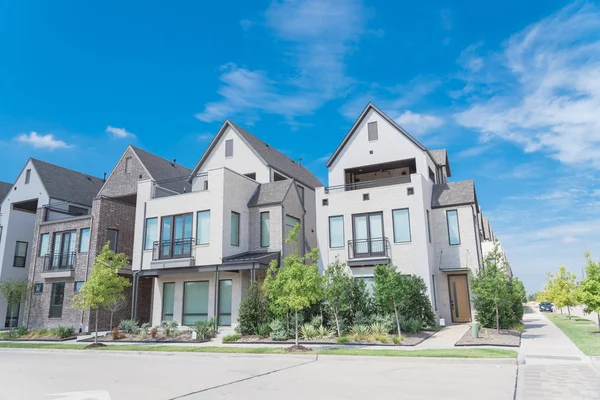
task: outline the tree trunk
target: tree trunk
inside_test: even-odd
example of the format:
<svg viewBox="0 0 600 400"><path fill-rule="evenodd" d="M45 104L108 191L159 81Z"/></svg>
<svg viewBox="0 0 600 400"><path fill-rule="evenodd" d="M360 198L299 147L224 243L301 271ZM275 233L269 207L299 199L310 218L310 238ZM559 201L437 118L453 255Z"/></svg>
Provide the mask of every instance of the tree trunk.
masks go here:
<svg viewBox="0 0 600 400"><path fill-rule="evenodd" d="M295 314L295 343L297 347L299 345L298 330L298 312L296 309Z"/></svg>
<svg viewBox="0 0 600 400"><path fill-rule="evenodd" d="M568 318L571 319L570 308L570 307L571 306L567 305L568 314Z"/></svg>
<svg viewBox="0 0 600 400"><path fill-rule="evenodd" d="M497 302L496 304L496 323L497 333L499 334L500 325L499 322L499 307Z"/></svg>
<svg viewBox="0 0 600 400"><path fill-rule="evenodd" d="M112 331L113 325L113 318L114 312L111 312L110 318L110 322L109 329L111 329Z"/></svg>
<svg viewBox="0 0 600 400"><path fill-rule="evenodd" d="M397 325L398 336L400 339L401 335L401 330L400 326L399 317L396 305L395 299L393 298L392 297L395 314Z"/></svg>
<svg viewBox="0 0 600 400"><path fill-rule="evenodd" d="M96 318L95 321L95 344L99 343L98 342L98 320L99 310L97 307L95 315Z"/></svg>
<svg viewBox="0 0 600 400"><path fill-rule="evenodd" d="M11 306L11 311L10 328L11 332L14 328L13 324L14 318L14 308L15 307Z"/></svg>
<svg viewBox="0 0 600 400"><path fill-rule="evenodd" d="M341 332L339 323L338 312L337 308L334 307L333 310L334 310L334 314L336 322L337 331L338 335L338 337L341 337Z"/></svg>
<svg viewBox="0 0 600 400"><path fill-rule="evenodd" d="M597 316L598 322L599 330L600 332L600 312L597 312Z"/></svg>

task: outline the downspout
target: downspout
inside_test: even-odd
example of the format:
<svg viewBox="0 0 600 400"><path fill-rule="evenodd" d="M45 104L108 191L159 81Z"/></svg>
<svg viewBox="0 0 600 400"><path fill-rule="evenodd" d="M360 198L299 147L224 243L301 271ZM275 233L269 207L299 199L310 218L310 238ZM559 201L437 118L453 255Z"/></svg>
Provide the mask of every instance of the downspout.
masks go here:
<svg viewBox="0 0 600 400"><path fill-rule="evenodd" d="M144 242L146 233L145 230L145 224L147 212L147 202L144 202L144 210L142 222L144 225L144 232L142 238L141 248L140 255L140 269L133 272L133 279L132 298L131 315L131 319L135 319L136 313L138 292L139 290L138 286L139 284L139 276L138 276L141 271L141 267L143 264L143 260L145 244Z"/></svg>
<svg viewBox="0 0 600 400"><path fill-rule="evenodd" d="M483 258L481 246L481 238L479 234L478 233L478 225L476 222L474 225L474 232L477 245L478 269L481 271ZM470 205L474 213L474 220L477 221L477 213L474 205Z"/></svg>
<svg viewBox="0 0 600 400"><path fill-rule="evenodd" d="M218 317L218 306L219 286L219 266L218 263L215 267L215 293L214 302L215 322L215 329L218 329L218 322L219 324Z"/></svg>

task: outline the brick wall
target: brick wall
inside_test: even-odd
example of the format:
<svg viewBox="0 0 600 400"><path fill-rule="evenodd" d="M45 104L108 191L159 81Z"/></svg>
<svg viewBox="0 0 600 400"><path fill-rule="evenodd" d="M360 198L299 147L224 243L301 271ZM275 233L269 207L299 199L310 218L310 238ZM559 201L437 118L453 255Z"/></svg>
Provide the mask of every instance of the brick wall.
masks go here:
<svg viewBox="0 0 600 400"><path fill-rule="evenodd" d="M289 190L283 202L283 217L284 221L283 240L288 237L292 227L285 225L285 214L299 219L302 225L298 235L298 243L284 243L284 249L283 256L291 254L297 248L300 254L304 254L305 247L304 244L304 228L305 230L304 221L304 208L297 190L292 186L291 190Z"/></svg>
<svg viewBox="0 0 600 400"><path fill-rule="evenodd" d="M100 196L117 197L133 194L137 193L138 180L152 179L145 168L139 160L132 149L129 146L111 173L104 186L98 195ZM131 157L131 173L125 173L125 165L127 157Z"/></svg>

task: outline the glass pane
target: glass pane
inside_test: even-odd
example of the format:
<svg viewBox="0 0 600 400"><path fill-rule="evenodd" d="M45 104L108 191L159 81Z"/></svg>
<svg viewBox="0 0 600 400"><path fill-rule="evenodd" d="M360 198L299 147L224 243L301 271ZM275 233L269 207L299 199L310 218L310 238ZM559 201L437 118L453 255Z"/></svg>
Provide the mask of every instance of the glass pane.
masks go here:
<svg viewBox="0 0 600 400"><path fill-rule="evenodd" d="M86 229L82 229L81 232L80 247L79 252L88 252L89 248L90 234L90 230L91 229L87 228Z"/></svg>
<svg viewBox="0 0 600 400"><path fill-rule="evenodd" d="M364 277L362 278L366 285L367 292L371 298L372 296L373 298L375 288L374 277Z"/></svg>
<svg viewBox="0 0 600 400"><path fill-rule="evenodd" d="M393 213L394 240L397 243L406 242L410 242L411 238L410 236L409 213L409 209L403 209L401 210L394 210Z"/></svg>
<svg viewBox="0 0 600 400"><path fill-rule="evenodd" d="M197 239L198 244L210 244L210 211L203 211L198 213Z"/></svg>
<svg viewBox="0 0 600 400"><path fill-rule="evenodd" d="M69 253L77 251L76 250L76 243L77 237L76 232L71 232L69 238L68 248L67 252Z"/></svg>
<svg viewBox="0 0 600 400"><path fill-rule="evenodd" d="M49 240L49 234L42 234L41 237L40 243L39 256L46 256L48 252Z"/></svg>
<svg viewBox="0 0 600 400"><path fill-rule="evenodd" d="M161 256L169 256L171 252L171 244L172 222L172 217L166 217L162 219L162 223L161 234L162 247Z"/></svg>
<svg viewBox="0 0 600 400"><path fill-rule="evenodd" d="M354 250L355 254L368 253L369 251L369 247L367 241L368 237L367 216L354 216Z"/></svg>
<svg viewBox="0 0 600 400"><path fill-rule="evenodd" d="M449 238L449 244L454 245L460 244L460 237L458 223L458 216L456 210L447 211L448 228Z"/></svg>
<svg viewBox="0 0 600 400"><path fill-rule="evenodd" d="M183 216L175 216L174 219L173 245L173 256L177 256L182 254L183 225L184 223Z"/></svg>
<svg viewBox="0 0 600 400"><path fill-rule="evenodd" d="M231 245L238 246L239 244L239 214L235 213L232 212L231 217L231 224L230 241Z"/></svg>
<svg viewBox="0 0 600 400"><path fill-rule="evenodd" d="M26 257L27 249L27 243L23 242L17 242L17 244L16 255L19 257Z"/></svg>
<svg viewBox="0 0 600 400"><path fill-rule="evenodd" d="M175 283L164 283L163 288L163 320L173 320L174 301L174 297Z"/></svg>
<svg viewBox="0 0 600 400"><path fill-rule="evenodd" d="M261 213L261 246L264 247L268 247L270 244L270 216L269 212L265 212Z"/></svg>
<svg viewBox="0 0 600 400"><path fill-rule="evenodd" d="M382 215L380 214L373 214L369 216L370 234L371 239L379 239L383 238L383 228Z"/></svg>
<svg viewBox="0 0 600 400"><path fill-rule="evenodd" d="M232 298L232 280L219 280L219 312L218 325L225 326L231 326Z"/></svg>
<svg viewBox="0 0 600 400"><path fill-rule="evenodd" d="M206 321L208 314L208 291L209 285L207 281L201 282L184 282L184 293L183 316L183 320L182 325L192 325L197 321L201 320Z"/></svg>
<svg viewBox="0 0 600 400"><path fill-rule="evenodd" d="M183 239L182 254L191 254L191 248L192 242L191 244L193 225L193 218L192 214L184 215L184 222L183 220L184 225L183 230Z"/></svg>
<svg viewBox="0 0 600 400"><path fill-rule="evenodd" d="M52 286L52 291L51 296L49 318L61 318L62 314L62 308L64 297L64 288L65 282L55 283Z"/></svg>
<svg viewBox="0 0 600 400"><path fill-rule="evenodd" d="M300 220L294 217L287 215L286 214L285 221L287 226L290 227L294 227L299 224L300 224Z"/></svg>
<svg viewBox="0 0 600 400"><path fill-rule="evenodd" d="M153 242L157 240L157 218L150 218L146 220L146 229L144 249L147 250L153 249Z"/></svg>
<svg viewBox="0 0 600 400"><path fill-rule="evenodd" d="M54 238L53 253L52 262L52 266L58 266L60 258L59 253L60 255L61 249L62 237L62 233L55 233Z"/></svg>
<svg viewBox="0 0 600 400"><path fill-rule="evenodd" d="M337 216L335 217L330 217L329 221L330 225L330 247L344 247L344 229L343 216Z"/></svg>

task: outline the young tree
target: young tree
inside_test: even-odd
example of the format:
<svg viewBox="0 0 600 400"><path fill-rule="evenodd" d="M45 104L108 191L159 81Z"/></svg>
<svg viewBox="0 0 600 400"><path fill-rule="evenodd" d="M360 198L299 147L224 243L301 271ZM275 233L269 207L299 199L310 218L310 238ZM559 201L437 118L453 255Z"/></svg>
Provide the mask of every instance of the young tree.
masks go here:
<svg viewBox="0 0 600 400"><path fill-rule="evenodd" d="M504 306L508 304L510 293L508 289L508 279L504 270L500 269L496 263L491 262L487 263L484 269L479 271L476 277L472 278L472 290L474 294L474 305L477 312L477 318L484 326L488 324L488 313L484 311L492 307L495 313L495 323L497 332L499 333L500 325L500 310L505 308Z"/></svg>
<svg viewBox="0 0 600 400"><path fill-rule="evenodd" d="M95 342L97 345L98 331L98 319L99 309L107 307L119 300L125 298L124 289L132 285L128 279L119 275L117 271L125 267L128 263L128 257L123 253L114 253L106 244L96 259L89 278L83 285L79 293L73 297L73 306L84 310L88 309L95 310Z"/></svg>
<svg viewBox="0 0 600 400"><path fill-rule="evenodd" d="M587 250L585 254L586 260L586 276L581 283L579 291L579 295L581 302L585 307L585 311L589 313L594 312L598 313L598 325L600 330L600 264L591 258L591 253Z"/></svg>
<svg viewBox="0 0 600 400"><path fill-rule="evenodd" d="M321 300L323 292L323 280L318 271L318 265L314 263L318 258L318 248L315 248L303 257L299 255L296 248L292 254L285 256L280 268L275 260L271 262L263 287L266 297L280 310L292 310L295 314L295 343L298 347L298 311L310 306ZM298 223L291 231L285 243L296 242L300 226Z"/></svg>
<svg viewBox="0 0 600 400"><path fill-rule="evenodd" d="M27 280L21 279L17 279L15 280L10 280L0 281L0 294L5 300L11 312L10 318L11 319L10 327L12 331L13 326L12 322L15 317L15 312L21 303L25 301L27 293L30 291L30 286Z"/></svg>
<svg viewBox="0 0 600 400"><path fill-rule="evenodd" d="M247 293L241 301L238 313L238 322L237 329L241 335L257 335L259 332L259 326L264 323L268 323L269 312L267 302L256 281L252 281Z"/></svg>
<svg viewBox="0 0 600 400"><path fill-rule="evenodd" d="M121 310L128 304L127 300L123 297L123 298L116 299L116 300L107 306L106 305L106 309L108 309L110 313L110 329L114 328L113 327L113 317L116 312Z"/></svg>
<svg viewBox="0 0 600 400"><path fill-rule="evenodd" d="M395 316L397 325L398 336L401 336L401 331L399 314L398 310L400 305L400 300L403 295L403 282L400 275L394 266L387 264L389 265L377 265L374 270L375 292L375 300L378 307L382 310L389 312L393 312Z"/></svg>
<svg viewBox="0 0 600 400"><path fill-rule="evenodd" d="M347 273L345 264L337 259L328 265L325 271L324 288L324 299L327 303L333 313L336 324L336 329L339 337L341 337L340 320L340 313L350 309L352 301L351 297L353 293L353 278Z"/></svg>
<svg viewBox="0 0 600 400"><path fill-rule="evenodd" d="M576 281L576 274L567 271L565 266L561 266L558 273L548 273L548 281L547 292L553 303L559 308L567 307L569 319L571 317L570 308L578 304L578 297Z"/></svg>

